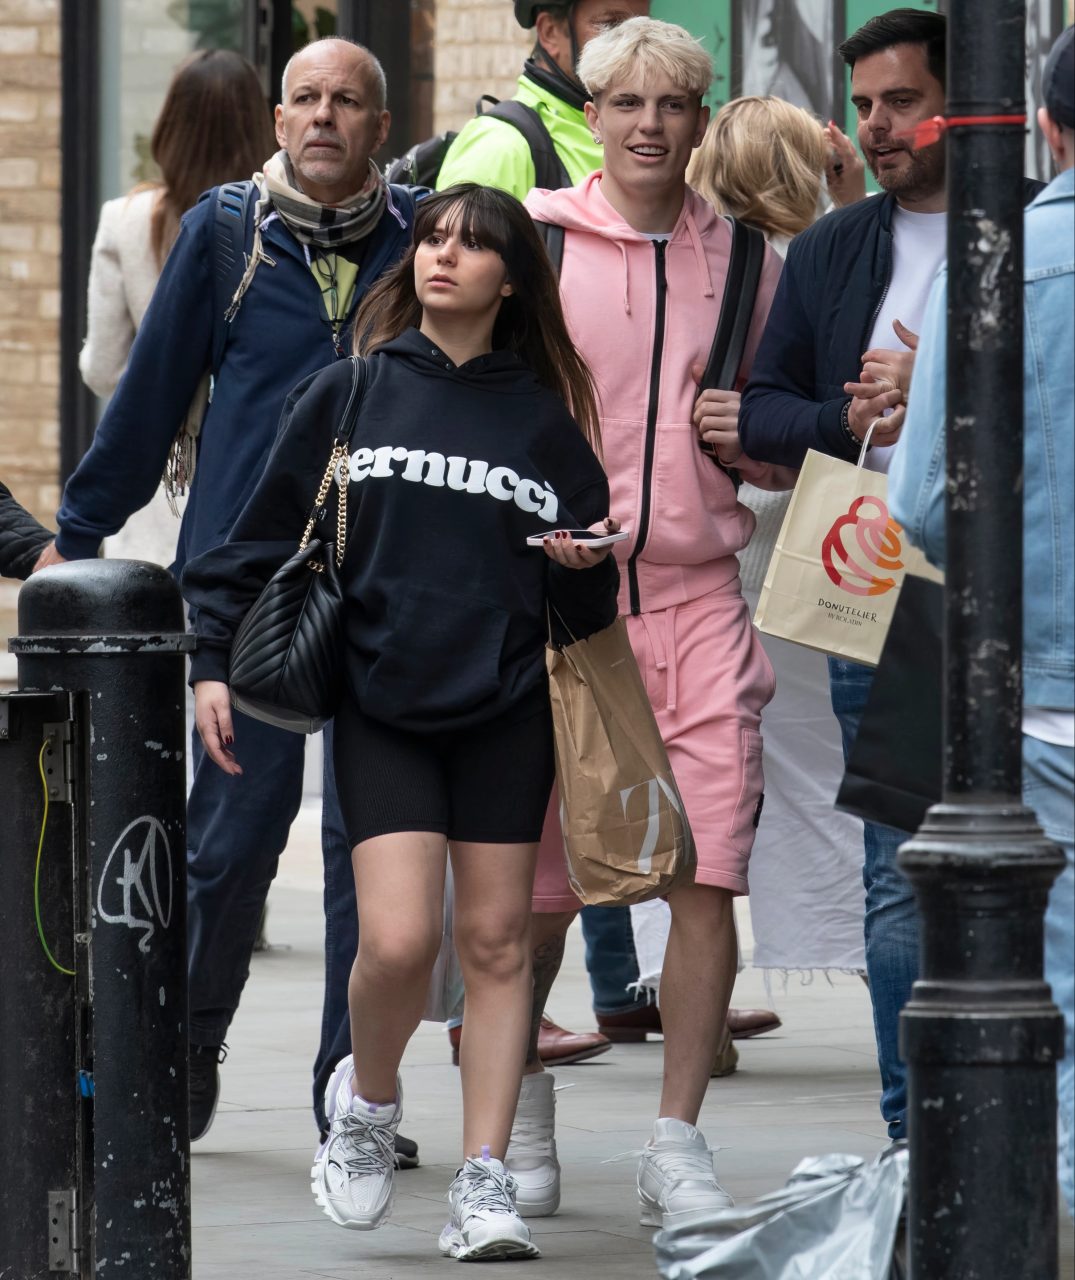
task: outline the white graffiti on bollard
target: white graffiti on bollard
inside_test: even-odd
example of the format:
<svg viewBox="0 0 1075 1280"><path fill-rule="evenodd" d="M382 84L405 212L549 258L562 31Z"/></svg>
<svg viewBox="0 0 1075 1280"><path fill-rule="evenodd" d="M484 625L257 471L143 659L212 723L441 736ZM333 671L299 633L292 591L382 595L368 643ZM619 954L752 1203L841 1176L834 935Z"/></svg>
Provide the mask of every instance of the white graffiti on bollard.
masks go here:
<svg viewBox="0 0 1075 1280"><path fill-rule="evenodd" d="M163 826L157 819L147 815L133 820L120 835L106 859L97 894L97 911L101 920L144 932L138 943L139 950L146 954L158 924L163 929L169 928L172 912L172 866L170 844ZM114 859L122 851L123 873L110 877ZM162 899L162 878L167 897L166 911ZM131 852L140 841L141 849L136 858ZM112 908L122 905L121 910L108 910L105 895ZM117 894L114 886L120 886L121 896ZM149 892L146 887L147 872Z"/></svg>

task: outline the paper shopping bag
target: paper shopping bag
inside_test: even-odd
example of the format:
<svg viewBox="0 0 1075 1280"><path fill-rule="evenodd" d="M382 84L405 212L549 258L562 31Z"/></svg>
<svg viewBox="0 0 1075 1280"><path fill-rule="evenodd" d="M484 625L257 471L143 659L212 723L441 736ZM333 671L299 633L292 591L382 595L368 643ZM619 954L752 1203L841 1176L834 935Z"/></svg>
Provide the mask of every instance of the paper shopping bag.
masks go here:
<svg viewBox="0 0 1075 1280"><path fill-rule="evenodd" d="M929 808L942 799L943 754L942 750L944 590L939 584L908 573L903 586L835 802L837 808L902 831L917 832Z"/></svg>
<svg viewBox="0 0 1075 1280"><path fill-rule="evenodd" d="M905 574L911 571L934 582L944 579L908 541L901 526L890 517L887 501L887 476L841 460L810 450L807 454L769 562L754 622L761 631L835 656L873 666L877 665Z"/></svg>
<svg viewBox="0 0 1075 1280"><path fill-rule="evenodd" d="M553 717L557 779L569 880L576 895L585 905L626 905L665 894L676 885L692 882L696 864L695 845L669 761L622 619L617 619L611 627L560 649L550 646L546 653Z"/></svg>

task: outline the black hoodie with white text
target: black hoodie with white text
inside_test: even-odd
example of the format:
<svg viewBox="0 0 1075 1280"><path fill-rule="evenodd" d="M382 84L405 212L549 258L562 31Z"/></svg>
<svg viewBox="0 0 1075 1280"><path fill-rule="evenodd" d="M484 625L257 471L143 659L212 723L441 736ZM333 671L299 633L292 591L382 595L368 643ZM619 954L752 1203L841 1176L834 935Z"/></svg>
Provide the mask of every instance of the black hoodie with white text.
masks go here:
<svg viewBox="0 0 1075 1280"><path fill-rule="evenodd" d="M343 570L348 688L363 713L399 728L425 732L481 724L509 711L543 684L548 603L577 640L611 624L616 615L618 572L612 555L587 570L565 569L525 542L528 535L591 525L609 515L608 483L599 462L562 401L510 352L494 351L458 366L413 328L368 357L366 382L350 447L348 538ZM351 361L341 361L299 384L288 399L266 470L225 544L188 562L181 581L199 638L189 680L227 680L229 649L240 622L271 575L296 551L353 384ZM330 496L326 521L334 529L335 503Z"/></svg>

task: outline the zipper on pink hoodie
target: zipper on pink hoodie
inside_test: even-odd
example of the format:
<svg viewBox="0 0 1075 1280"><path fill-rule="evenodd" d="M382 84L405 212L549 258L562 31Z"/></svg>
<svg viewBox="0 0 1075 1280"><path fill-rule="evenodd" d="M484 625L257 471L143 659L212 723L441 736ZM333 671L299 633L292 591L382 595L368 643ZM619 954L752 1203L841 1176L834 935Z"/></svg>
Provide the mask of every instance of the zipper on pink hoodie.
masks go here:
<svg viewBox="0 0 1075 1280"><path fill-rule="evenodd" d="M668 240L657 240L630 227L602 195L599 171L574 188L553 192L533 190L525 202L534 219L565 227L561 287L565 313L573 339L593 372L600 400L604 465L610 481L611 510L632 536L616 548L622 571L620 612L636 614L663 609L732 585L738 578L737 552L745 546L754 529L754 515L737 501L733 482L700 448L691 418L698 391L690 369L706 361L719 315L731 248L729 224L691 189ZM777 255L767 250L744 358L744 370L750 370L782 265ZM791 488L795 473L744 457L735 464L744 479L762 488Z"/></svg>

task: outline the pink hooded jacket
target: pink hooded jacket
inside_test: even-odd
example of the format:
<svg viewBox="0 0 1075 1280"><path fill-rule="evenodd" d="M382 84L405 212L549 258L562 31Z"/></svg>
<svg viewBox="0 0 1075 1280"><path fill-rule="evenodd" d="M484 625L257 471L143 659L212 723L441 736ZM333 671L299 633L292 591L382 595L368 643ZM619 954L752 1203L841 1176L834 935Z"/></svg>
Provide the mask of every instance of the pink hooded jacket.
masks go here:
<svg viewBox="0 0 1075 1280"><path fill-rule="evenodd" d="M706 362L719 315L731 248L730 224L690 188L666 246L655 245L648 236L632 229L601 193L599 171L573 189L532 191L524 203L535 219L566 227L561 279L563 305L571 334L593 374L599 395L604 465L610 480L611 510L632 537L615 547L621 568L620 613L652 612L691 600L728 585L739 575L736 553L747 544L756 523L753 513L738 502L732 481L701 449L691 418L698 391L690 368ZM767 249L743 366L749 372L781 269L780 257ZM791 488L796 473L742 457L736 465L743 479L764 488Z"/></svg>

